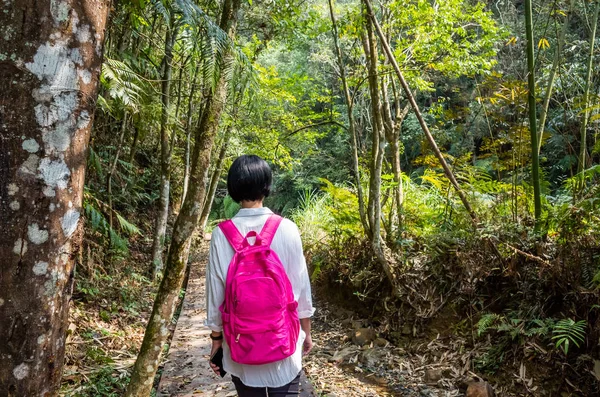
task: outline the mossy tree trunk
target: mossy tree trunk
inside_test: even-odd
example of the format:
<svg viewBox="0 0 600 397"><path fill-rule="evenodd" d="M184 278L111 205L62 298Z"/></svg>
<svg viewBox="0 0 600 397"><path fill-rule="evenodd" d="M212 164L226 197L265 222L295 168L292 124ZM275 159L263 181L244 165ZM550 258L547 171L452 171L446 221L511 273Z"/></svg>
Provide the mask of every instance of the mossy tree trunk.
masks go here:
<svg viewBox="0 0 600 397"><path fill-rule="evenodd" d="M163 269L163 254L164 244L168 219L170 196L170 179L171 157L172 150L171 139L168 132L170 97L173 54L173 49L177 34L177 30L170 25L167 29L165 40L165 54L163 58L162 65L163 74L162 75L161 95L162 105L161 115L160 138L161 157L160 160L160 187L159 210L156 219L154 232L152 253L153 273L155 279Z"/></svg>
<svg viewBox="0 0 600 397"><path fill-rule="evenodd" d="M66 330L68 326L68 305L72 293L74 262L82 241L81 214L87 149L97 95L105 29L110 2L103 0L5 0L0 15L1 34L0 39L0 256L2 263L0 267L0 396L54 396L58 393L64 359Z"/></svg>
<svg viewBox="0 0 600 397"><path fill-rule="evenodd" d="M195 134L195 143L192 158L192 166L188 191L180 212L176 220L162 280L154 304L151 316L148 323L140 351L133 369L131 378L125 396L145 397L150 395L161 352L168 335L168 326L172 319L185 273L192 237L201 215L202 207L206 194L205 182L210 164L210 155L226 100L228 75L225 71L233 64L233 55L230 48L224 55L221 65L221 75L214 90L207 98L201 120ZM219 26L234 39L237 22L237 17L241 0L225 0Z"/></svg>

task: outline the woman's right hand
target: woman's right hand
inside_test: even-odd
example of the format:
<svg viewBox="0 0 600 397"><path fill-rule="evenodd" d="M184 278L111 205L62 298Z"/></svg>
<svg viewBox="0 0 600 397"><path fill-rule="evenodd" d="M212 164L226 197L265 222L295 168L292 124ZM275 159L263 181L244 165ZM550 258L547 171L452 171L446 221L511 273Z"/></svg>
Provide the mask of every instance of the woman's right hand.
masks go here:
<svg viewBox="0 0 600 397"><path fill-rule="evenodd" d="M209 364L211 368L215 374L220 375L219 371L221 369L211 361L210 360L222 345L223 341L221 340L213 340L212 343L211 352L209 358Z"/></svg>

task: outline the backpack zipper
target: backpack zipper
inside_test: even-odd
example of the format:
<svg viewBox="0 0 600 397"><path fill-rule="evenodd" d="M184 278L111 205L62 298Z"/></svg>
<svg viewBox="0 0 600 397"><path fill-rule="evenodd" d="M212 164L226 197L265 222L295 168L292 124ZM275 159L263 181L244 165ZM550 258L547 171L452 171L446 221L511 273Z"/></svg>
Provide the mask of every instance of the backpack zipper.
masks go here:
<svg viewBox="0 0 600 397"><path fill-rule="evenodd" d="M239 343L240 335L241 334L237 334L235 341L237 343Z"/></svg>

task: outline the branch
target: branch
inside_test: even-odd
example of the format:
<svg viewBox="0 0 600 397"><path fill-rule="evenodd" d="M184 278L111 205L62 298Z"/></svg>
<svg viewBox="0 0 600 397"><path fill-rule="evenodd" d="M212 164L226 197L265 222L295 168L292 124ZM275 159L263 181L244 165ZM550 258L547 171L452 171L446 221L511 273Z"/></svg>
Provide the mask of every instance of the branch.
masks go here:
<svg viewBox="0 0 600 397"><path fill-rule="evenodd" d="M333 124L345 129L345 131L349 129L344 125L336 121L332 120L326 120L328 121L324 121L313 124L307 125L297 129L286 135L284 139L286 139L294 135L303 130L309 129L315 127L321 126L322 125Z"/></svg>

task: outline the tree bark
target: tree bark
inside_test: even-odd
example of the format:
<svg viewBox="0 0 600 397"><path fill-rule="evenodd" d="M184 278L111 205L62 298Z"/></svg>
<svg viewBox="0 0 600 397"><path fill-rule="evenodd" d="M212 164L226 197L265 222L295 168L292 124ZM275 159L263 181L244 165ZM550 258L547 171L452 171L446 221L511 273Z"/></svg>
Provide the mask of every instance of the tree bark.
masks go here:
<svg viewBox="0 0 600 397"><path fill-rule="evenodd" d="M109 8L109 1L69 0L9 0L4 2L0 18L3 34L0 44L0 257L2 261L0 268L0 396L53 396L58 394L64 357L66 331L68 324L68 304L72 292L74 261L82 241L81 212L87 149L96 99L102 56L104 34Z"/></svg>
<svg viewBox="0 0 600 397"><path fill-rule="evenodd" d="M200 63L198 63L195 69L189 96L188 101L187 119L186 126L186 137L185 158L184 171L183 190L181 199L181 203L180 208L183 203L187 194L188 186L189 182L190 164L191 138L192 128L192 124L194 108L194 95L196 90L197 82L197 77L200 67Z"/></svg>
<svg viewBox="0 0 600 397"><path fill-rule="evenodd" d="M371 230L367 218L365 209L364 196L360 175L358 149L357 134L353 111L354 105L350 92L346 77L345 65L338 39L337 21L335 15L333 7L333 0L329 0L329 7L332 26L332 31L335 49L342 87L347 108L347 114L351 136L352 156L352 162L359 207L359 213L364 232L367 236L371 236Z"/></svg>
<svg viewBox="0 0 600 397"><path fill-rule="evenodd" d="M221 148L210 180L208 192L204 203L201 217L199 222L200 230L203 231L206 227L207 222L212 208L217 188L223 169L223 164L228 148L231 131L231 126L228 127L223 138L224 141Z"/></svg>
<svg viewBox="0 0 600 397"><path fill-rule="evenodd" d="M368 10L369 18L372 20L380 39L385 52L402 86L406 96L418 120L420 125L428 140L431 147L443 168L444 172L456 191L467 212L470 216L475 227L479 222L478 217L472 208L465 194L460 187L453 173L438 147L422 115L410 88L403 75L384 34L374 14L370 0L363 0Z"/></svg>
<svg viewBox="0 0 600 397"><path fill-rule="evenodd" d="M161 180L160 188L159 209L156 219L152 253L153 277L157 278L163 267L163 251L168 219L170 192L170 179L171 147L169 134L167 130L169 119L170 93L172 70L173 48L177 33L176 29L169 27L166 34L165 41L165 55L163 59L162 90L161 88L162 105L160 135L161 157L161 172L160 176Z"/></svg>
<svg viewBox="0 0 600 397"><path fill-rule="evenodd" d="M210 154L226 99L228 81L226 73L222 73L213 92L208 95L200 124L196 131L189 190L180 212L175 222L172 239L163 276L141 346L125 396L145 397L149 396L158 365L161 351L168 335L168 329L177 303L177 299L184 277L193 233L198 223L206 193L205 179L208 171ZM241 0L225 0L219 25L233 40L237 23L237 16ZM221 66L221 72L233 63L233 53L226 49Z"/></svg>

